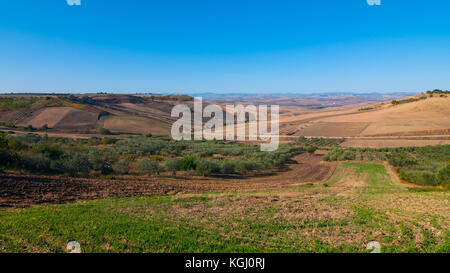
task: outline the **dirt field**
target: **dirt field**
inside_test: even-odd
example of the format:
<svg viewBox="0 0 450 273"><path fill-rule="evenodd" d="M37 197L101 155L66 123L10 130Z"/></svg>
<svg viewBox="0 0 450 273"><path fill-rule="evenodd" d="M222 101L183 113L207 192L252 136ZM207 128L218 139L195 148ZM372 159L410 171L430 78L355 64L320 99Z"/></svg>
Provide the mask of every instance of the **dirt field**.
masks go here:
<svg viewBox="0 0 450 273"><path fill-rule="evenodd" d="M98 113L90 112L72 108L68 107L53 107L49 108L45 108L41 109L34 113L32 118L23 120L18 125L22 126L26 126L31 125L34 127L41 127L47 124L51 128L63 130L85 130L94 128L98 120Z"/></svg>
<svg viewBox="0 0 450 273"><path fill-rule="evenodd" d="M116 116L106 118L103 122L103 127L113 132L128 133L134 133L145 134L150 133L160 135L165 135L170 134L170 127L169 123L165 123L159 120L149 118L133 116Z"/></svg>
<svg viewBox="0 0 450 273"><path fill-rule="evenodd" d="M304 184L310 182L322 182L328 180L336 168L336 162L322 162L320 156L316 155L303 154L293 158L299 164L290 164L286 171L269 172L264 174L242 178L238 177L230 178L205 178L201 177L177 178L125 178L113 180L70 178L47 176L11 174L0 174L0 206L10 206L17 207L45 203L58 203L83 199L95 199L116 196L120 197L142 195L150 195L172 193L191 193L214 192L247 191L285 188L292 185Z"/></svg>
<svg viewBox="0 0 450 273"><path fill-rule="evenodd" d="M360 122L338 122L334 123L324 122L317 122L305 127L298 132L299 135L304 136L340 137L359 135L363 131L370 125L370 123Z"/></svg>
<svg viewBox="0 0 450 273"><path fill-rule="evenodd" d="M280 131L282 135L344 137L342 136L403 135L427 135L433 132L443 132L447 134L450 127L450 98L446 97L428 97L427 99L398 105L394 105L389 102L379 103L365 107L366 111L361 111L361 107L350 109L340 109L332 111L295 112L284 111L280 118ZM424 96L419 94L417 97Z"/></svg>

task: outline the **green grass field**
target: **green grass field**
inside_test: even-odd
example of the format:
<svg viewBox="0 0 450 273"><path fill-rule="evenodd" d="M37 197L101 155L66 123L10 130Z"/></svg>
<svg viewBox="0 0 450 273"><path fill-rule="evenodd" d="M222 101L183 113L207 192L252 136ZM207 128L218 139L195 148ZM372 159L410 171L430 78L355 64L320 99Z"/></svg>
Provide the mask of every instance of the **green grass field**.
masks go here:
<svg viewBox="0 0 450 273"><path fill-rule="evenodd" d="M19 209L0 209L0 252L64 252L68 241L75 240L80 243L83 252L367 252L366 244L374 240L381 242L383 252L450 252L449 215L448 207L449 191L415 190L393 183L384 166L380 164L370 163L342 162L328 183L293 187L275 191L189 194L125 198L115 198L58 205L45 205Z"/></svg>

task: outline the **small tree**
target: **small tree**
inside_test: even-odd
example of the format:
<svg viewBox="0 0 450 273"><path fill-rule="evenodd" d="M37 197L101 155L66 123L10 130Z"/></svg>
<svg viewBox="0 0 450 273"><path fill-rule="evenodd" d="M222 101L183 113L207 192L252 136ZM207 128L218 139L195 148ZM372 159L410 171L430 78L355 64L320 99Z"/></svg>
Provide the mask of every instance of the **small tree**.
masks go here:
<svg viewBox="0 0 450 273"><path fill-rule="evenodd" d="M144 159L140 161L139 161L137 165L137 169L141 172L143 173L154 174L158 174L158 176L163 169L162 168L157 161L151 161L148 159Z"/></svg>
<svg viewBox="0 0 450 273"><path fill-rule="evenodd" d="M165 164L166 169L171 172L172 172L173 175L176 175L176 172L180 170L181 170L181 166L182 162L180 159L176 158L168 158Z"/></svg>
<svg viewBox="0 0 450 273"><path fill-rule="evenodd" d="M311 146L307 148L307 152L311 154L312 154L318 149L316 148L317 147Z"/></svg>
<svg viewBox="0 0 450 273"><path fill-rule="evenodd" d="M88 175L90 170L91 170L91 165L89 160L87 156L83 154L70 152L67 152L63 155L62 155L59 161L59 166L57 166L59 170L63 170L64 172L69 174L72 175L80 174L84 175Z"/></svg>
<svg viewBox="0 0 450 273"><path fill-rule="evenodd" d="M235 164L231 161L223 161L221 167L221 172L224 174L231 174L235 173Z"/></svg>
<svg viewBox="0 0 450 273"><path fill-rule="evenodd" d="M180 165L181 170L185 170L186 171L191 170L195 170L196 168L197 160L198 162L197 158L190 156L186 157L184 157L181 161L181 167Z"/></svg>
<svg viewBox="0 0 450 273"><path fill-rule="evenodd" d="M102 140L102 142L104 145L113 144L116 142L116 139L115 139L108 137L104 137Z"/></svg>
<svg viewBox="0 0 450 273"><path fill-rule="evenodd" d="M210 160L199 160L196 166L196 171L199 175L206 176L213 174L220 173L220 166L217 162Z"/></svg>
<svg viewBox="0 0 450 273"><path fill-rule="evenodd" d="M129 161L125 160L120 160L122 161L118 161L113 167L115 173L122 174L127 174L129 171Z"/></svg>

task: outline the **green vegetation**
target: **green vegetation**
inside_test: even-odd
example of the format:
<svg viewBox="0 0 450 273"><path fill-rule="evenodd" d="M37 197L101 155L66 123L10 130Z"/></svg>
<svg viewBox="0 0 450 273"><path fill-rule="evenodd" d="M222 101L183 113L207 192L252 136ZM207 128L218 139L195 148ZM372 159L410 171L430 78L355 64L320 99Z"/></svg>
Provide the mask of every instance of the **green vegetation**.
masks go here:
<svg viewBox="0 0 450 273"><path fill-rule="evenodd" d="M450 183L450 145L442 145L438 146L414 147L386 148L379 149L363 148L349 148L345 149L339 148L333 150L324 156L324 160L329 161L360 160L372 161L374 160L387 161L396 168L401 179L413 183L421 185L440 186L449 187Z"/></svg>
<svg viewBox="0 0 450 273"><path fill-rule="evenodd" d="M376 108L374 107L363 107L365 108L360 108L359 111L366 111L373 110Z"/></svg>
<svg viewBox="0 0 450 273"><path fill-rule="evenodd" d="M143 159L137 163L137 171L138 169L141 173L148 174L158 174L158 175L164 170L162 166L161 167L158 161L152 161L148 159Z"/></svg>
<svg viewBox="0 0 450 273"><path fill-rule="evenodd" d="M42 127L38 128L31 126L33 125L23 126L16 126L15 124L6 122L0 122L0 126L3 126L12 129L17 129L23 131L33 132L37 131L41 131L45 132L49 130L49 128L47 124L44 124Z"/></svg>
<svg viewBox="0 0 450 273"><path fill-rule="evenodd" d="M235 144L226 143L222 141L175 141L147 136L143 136L121 139L111 137L82 139L76 139L42 136L34 134L16 136L1 134L1 157L0 168L7 169L17 169L34 173L76 176L97 177L101 175L128 174L144 174L159 175L167 171L173 176L179 172L185 172L190 175L195 174L203 176L245 174L249 172L256 172L272 168L283 168L293 155L306 151L314 152L316 147L304 147L298 144L281 145L277 151L271 152L261 152L259 145Z"/></svg>
<svg viewBox="0 0 450 273"><path fill-rule="evenodd" d="M29 107L33 104L37 102L39 98L34 97L31 97L27 98L0 98L0 111L5 111L12 110Z"/></svg>
<svg viewBox="0 0 450 273"><path fill-rule="evenodd" d="M300 145L308 147L308 146L326 148L340 146L338 145L342 143L346 140L343 138L307 138L303 136L301 136L297 139L296 143L300 144Z"/></svg>
<svg viewBox="0 0 450 273"><path fill-rule="evenodd" d="M430 90L426 92L430 97L431 97L436 94L436 95L440 95L442 97L446 97L446 95L450 94L450 91L446 90L434 89L436 90Z"/></svg>
<svg viewBox="0 0 450 273"><path fill-rule="evenodd" d="M39 96L40 97L34 96L26 96L22 97L16 97L12 98L6 97L0 97L0 112L5 111L21 109L30 108L35 106L36 108L51 107L61 107L63 106L75 108L81 108L85 107L81 104L71 102L60 98L56 98L48 96L47 97Z"/></svg>
<svg viewBox="0 0 450 273"><path fill-rule="evenodd" d="M397 105L407 103L414 102L422 100L427 99L427 96L423 96L419 98L412 98L400 100L393 100L392 103L393 105Z"/></svg>

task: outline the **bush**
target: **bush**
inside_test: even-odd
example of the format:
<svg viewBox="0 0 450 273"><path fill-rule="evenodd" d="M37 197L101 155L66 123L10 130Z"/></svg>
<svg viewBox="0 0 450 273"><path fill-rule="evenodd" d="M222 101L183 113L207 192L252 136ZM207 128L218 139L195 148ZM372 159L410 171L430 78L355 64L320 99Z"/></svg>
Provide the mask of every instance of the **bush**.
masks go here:
<svg viewBox="0 0 450 273"><path fill-rule="evenodd" d="M90 154L89 159L90 162L93 169L102 173L100 174L106 175L114 173L113 165L118 161L117 157L110 153L101 153L97 151L95 151Z"/></svg>
<svg viewBox="0 0 450 273"><path fill-rule="evenodd" d="M139 161L137 165L137 170L141 172L141 173L154 174L160 174L161 171L163 171L163 169L159 164L157 161L151 161L148 159L144 159L140 161Z"/></svg>
<svg viewBox="0 0 450 273"><path fill-rule="evenodd" d="M64 173L70 174L71 175L75 175L80 174L85 176L88 175L91 169L91 165L89 159L86 155L78 153L69 152L65 152L61 157L60 160L56 163L56 167L62 171Z"/></svg>
<svg viewBox="0 0 450 273"><path fill-rule="evenodd" d="M19 151L17 150L22 150L27 148L27 145L23 142L17 138L8 138L7 141L9 149Z"/></svg>
<svg viewBox="0 0 450 273"><path fill-rule="evenodd" d="M173 175L176 175L176 172L180 170L181 170L182 160L178 158L168 158L165 164L166 169L171 172L172 172Z"/></svg>
<svg viewBox="0 0 450 273"><path fill-rule="evenodd" d="M186 171L191 170L195 170L197 165L197 161L198 161L196 157L190 156L186 156L188 157L184 157L181 161L180 169Z"/></svg>
<svg viewBox="0 0 450 273"><path fill-rule="evenodd" d="M20 155L19 163L19 167L24 170L26 170L30 172L43 173L48 173L52 172L51 163L50 159L46 156L42 154L24 154Z"/></svg>
<svg viewBox="0 0 450 273"><path fill-rule="evenodd" d="M440 169L436 175L436 180L438 184L443 185L449 185L450 183L450 164L447 164L446 166Z"/></svg>
<svg viewBox="0 0 450 273"><path fill-rule="evenodd" d="M403 153L395 153L391 155L388 155L388 163L396 167L405 167L412 166L417 164L417 160L414 158L408 156L407 154Z"/></svg>
<svg viewBox="0 0 450 273"><path fill-rule="evenodd" d="M196 165L196 171L199 175L206 176L220 173L221 169L219 164L216 161L212 160L199 160Z"/></svg>
<svg viewBox="0 0 450 273"><path fill-rule="evenodd" d="M113 167L114 172L120 174L125 174L129 173L130 165L129 161L125 160L120 160L122 161L118 161Z"/></svg>
<svg viewBox="0 0 450 273"><path fill-rule="evenodd" d="M356 151L348 149L344 150L340 149L335 149L327 154L322 158L326 161L336 161L355 160L357 156L357 155Z"/></svg>
<svg viewBox="0 0 450 273"><path fill-rule="evenodd" d="M60 146L47 144L36 144L38 145L34 145L32 149L34 153L41 154L48 156L51 159L59 159L59 158L63 153L62 148L61 150Z"/></svg>
<svg viewBox="0 0 450 273"><path fill-rule="evenodd" d="M102 143L105 145L112 144L116 143L117 140L109 137L105 137L102 139Z"/></svg>
<svg viewBox="0 0 450 273"><path fill-rule="evenodd" d="M16 164L18 160L16 155L14 154L12 154L8 151L2 149L0 152L0 168L3 167L12 167Z"/></svg>
<svg viewBox="0 0 450 273"><path fill-rule="evenodd" d="M264 168L264 165L262 163L254 161L252 161L244 159L238 159L235 164L236 168L236 171L242 174L244 174L251 171L262 169Z"/></svg>
<svg viewBox="0 0 450 273"><path fill-rule="evenodd" d="M311 154L312 154L318 149L316 147L312 146L311 146L307 148L306 151Z"/></svg>
<svg viewBox="0 0 450 273"><path fill-rule="evenodd" d="M224 174L234 174L235 172L236 167L234 162L230 161L226 160L228 161L223 161L221 165L221 173Z"/></svg>

